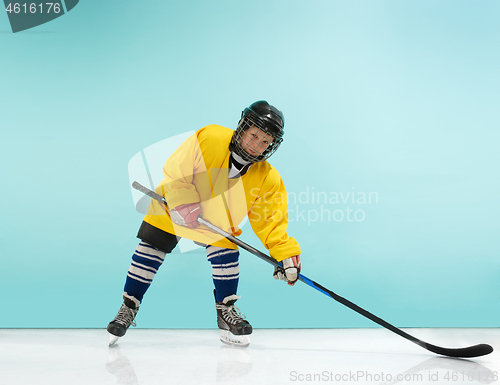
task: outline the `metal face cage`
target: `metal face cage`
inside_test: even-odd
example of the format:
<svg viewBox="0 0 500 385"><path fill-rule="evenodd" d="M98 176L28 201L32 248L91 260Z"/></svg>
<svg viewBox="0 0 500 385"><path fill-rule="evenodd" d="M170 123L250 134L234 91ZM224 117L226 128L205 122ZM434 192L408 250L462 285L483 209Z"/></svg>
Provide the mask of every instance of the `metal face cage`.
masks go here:
<svg viewBox="0 0 500 385"><path fill-rule="evenodd" d="M246 161L253 163L267 160L270 156L274 154L283 141L283 137L277 137L276 132L271 131L264 122L255 115L249 111L246 114L244 113L233 136L231 144L231 149L237 153L242 158ZM273 137L273 141L263 153L257 156L251 155L243 149L241 145L244 133L251 127L256 127L265 133L270 135Z"/></svg>

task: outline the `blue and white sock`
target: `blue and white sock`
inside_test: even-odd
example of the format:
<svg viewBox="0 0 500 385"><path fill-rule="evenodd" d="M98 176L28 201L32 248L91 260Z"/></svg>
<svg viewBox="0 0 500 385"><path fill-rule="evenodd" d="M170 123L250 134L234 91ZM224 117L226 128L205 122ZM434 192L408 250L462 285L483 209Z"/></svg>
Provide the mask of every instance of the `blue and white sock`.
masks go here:
<svg viewBox="0 0 500 385"><path fill-rule="evenodd" d="M222 302L227 297L236 294L239 280L239 250L222 248L208 245L206 249L208 262L211 262L213 271L213 280L216 291L216 302Z"/></svg>
<svg viewBox="0 0 500 385"><path fill-rule="evenodd" d="M136 301L134 301L138 307L144 295L151 284L155 275L162 264L166 254L163 252L157 249L149 243L142 241L139 244L132 258L132 262L127 274L124 290L124 296Z"/></svg>

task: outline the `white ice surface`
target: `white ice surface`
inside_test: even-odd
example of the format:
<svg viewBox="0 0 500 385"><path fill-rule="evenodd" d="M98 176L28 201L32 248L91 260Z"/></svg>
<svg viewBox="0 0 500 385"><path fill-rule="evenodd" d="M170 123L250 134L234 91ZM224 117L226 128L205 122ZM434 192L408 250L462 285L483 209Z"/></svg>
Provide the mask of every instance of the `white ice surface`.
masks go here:
<svg viewBox="0 0 500 385"><path fill-rule="evenodd" d="M333 384L341 383L358 384L500 384L500 329L404 329L409 333L427 342L446 347L462 347L486 342L495 348L495 352L487 356L469 360L440 357L384 329L336 329L254 330L250 348L234 348L220 343L218 330L155 330L131 329L114 347L108 348L108 333L104 330L58 329L0 329L0 384L11 385L23 384L36 385L118 384L122 385L151 384ZM399 374L401 381L396 381Z"/></svg>

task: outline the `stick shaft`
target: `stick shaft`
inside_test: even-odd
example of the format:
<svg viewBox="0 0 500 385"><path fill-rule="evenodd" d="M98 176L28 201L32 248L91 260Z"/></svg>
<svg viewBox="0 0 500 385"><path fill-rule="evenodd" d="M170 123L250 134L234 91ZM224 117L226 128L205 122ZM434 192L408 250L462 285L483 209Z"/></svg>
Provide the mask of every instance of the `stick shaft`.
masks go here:
<svg viewBox="0 0 500 385"><path fill-rule="evenodd" d="M459 349L451 349L439 347L425 342L405 332L337 294L303 275L299 274L299 280L311 287L324 294L370 320L412 342L428 350L438 354L456 357L463 357L470 358L485 355L490 353L494 350L490 345L482 344ZM197 222L204 225L237 245L274 266L281 266L281 263L269 256L261 252L257 249L240 240L206 220L200 217ZM156 200L167 205L165 198L141 185L137 182L133 182L132 186L136 189Z"/></svg>
<svg viewBox="0 0 500 385"><path fill-rule="evenodd" d="M206 220L200 217L198 218L198 222L208 227L212 230L227 238L229 240L239 246L258 257L274 266L282 266L279 262L255 248L242 241L214 225Z"/></svg>
<svg viewBox="0 0 500 385"><path fill-rule="evenodd" d="M390 324L360 307L319 284L303 275L299 273L299 280L312 287L322 293L339 302L369 319L386 328L416 343L417 339ZM280 266L279 262L255 248L240 240L201 217L197 219L199 223L204 225L246 250L274 266ZM158 201L166 204L166 201L164 197L150 190L136 182L134 182L133 187L154 199Z"/></svg>

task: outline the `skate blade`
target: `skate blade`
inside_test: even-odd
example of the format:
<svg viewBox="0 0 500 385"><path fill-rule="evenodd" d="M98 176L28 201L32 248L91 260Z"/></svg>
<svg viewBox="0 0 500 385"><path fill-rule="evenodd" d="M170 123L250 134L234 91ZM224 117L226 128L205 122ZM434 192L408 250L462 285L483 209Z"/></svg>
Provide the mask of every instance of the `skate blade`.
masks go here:
<svg viewBox="0 0 500 385"><path fill-rule="evenodd" d="M221 342L222 342L229 345L243 347L248 347L250 343L250 339L249 335L239 335L237 336L233 334L227 330L221 330L220 333L220 338Z"/></svg>
<svg viewBox="0 0 500 385"><path fill-rule="evenodd" d="M109 334L109 338L108 347L109 347L113 346L118 340L120 338L116 336L109 333L107 334Z"/></svg>

